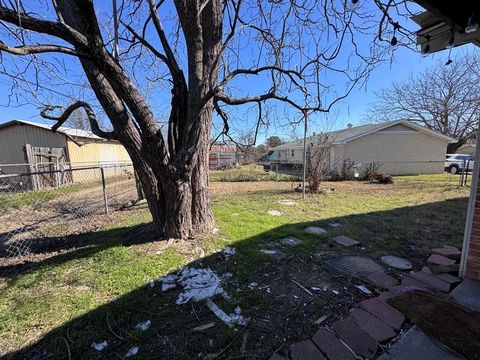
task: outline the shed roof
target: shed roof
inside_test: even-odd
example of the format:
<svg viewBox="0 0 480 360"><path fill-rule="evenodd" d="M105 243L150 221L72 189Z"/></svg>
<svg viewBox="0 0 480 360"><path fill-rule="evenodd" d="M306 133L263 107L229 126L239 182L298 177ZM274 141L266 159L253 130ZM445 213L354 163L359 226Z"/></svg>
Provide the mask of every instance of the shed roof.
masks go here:
<svg viewBox="0 0 480 360"><path fill-rule="evenodd" d="M323 133L322 136L327 136L330 140L332 144L345 144L348 142L395 125L400 124L426 133L430 135L444 140L449 142L456 142L457 140L433 130L431 130L407 120L398 120L394 121L390 121L376 124L369 124L347 128L330 132ZM303 139L292 141L273 148L277 150L303 146ZM312 136L307 138L307 142L313 142L319 135Z"/></svg>
<svg viewBox="0 0 480 360"><path fill-rule="evenodd" d="M106 140L89 131L64 127L59 127L56 132L66 135L67 137L84 138L98 140ZM52 125L42 124L30 121L15 119L4 123L0 125L0 130L7 127L14 125L27 125L45 129L46 130L52 131Z"/></svg>

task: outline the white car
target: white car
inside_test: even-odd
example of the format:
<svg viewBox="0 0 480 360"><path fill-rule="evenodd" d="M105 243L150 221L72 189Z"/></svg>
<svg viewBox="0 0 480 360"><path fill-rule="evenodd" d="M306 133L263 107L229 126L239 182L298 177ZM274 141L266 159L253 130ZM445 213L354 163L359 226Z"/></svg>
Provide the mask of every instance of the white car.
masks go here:
<svg viewBox="0 0 480 360"><path fill-rule="evenodd" d="M446 171L452 174L455 174L463 172L465 166L467 172L473 171L474 165L474 159L471 155L465 154L446 154L445 166L445 171Z"/></svg>

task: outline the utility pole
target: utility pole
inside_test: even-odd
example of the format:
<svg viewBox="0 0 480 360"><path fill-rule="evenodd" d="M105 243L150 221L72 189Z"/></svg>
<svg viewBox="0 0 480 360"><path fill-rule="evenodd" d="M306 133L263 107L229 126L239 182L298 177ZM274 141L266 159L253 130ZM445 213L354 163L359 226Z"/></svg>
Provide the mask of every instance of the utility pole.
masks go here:
<svg viewBox="0 0 480 360"><path fill-rule="evenodd" d="M308 110L304 108L303 112L304 118L304 128L303 149L303 178L302 195L302 199L305 199L306 189L305 190L306 180L306 173L307 169L306 168L307 150L306 146L307 128L308 114Z"/></svg>

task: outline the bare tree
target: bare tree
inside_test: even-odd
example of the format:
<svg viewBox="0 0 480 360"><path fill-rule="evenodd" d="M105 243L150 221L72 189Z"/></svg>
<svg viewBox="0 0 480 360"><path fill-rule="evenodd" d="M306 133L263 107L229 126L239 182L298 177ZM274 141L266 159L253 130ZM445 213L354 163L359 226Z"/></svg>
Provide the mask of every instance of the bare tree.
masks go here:
<svg viewBox="0 0 480 360"><path fill-rule="evenodd" d="M281 109L288 107L298 111L299 119L303 110L326 112L367 79L369 73L384 57L389 44L376 33L400 31L380 1L353 8L354 1L303 0L281 1L215 0L134 0L113 0L114 6L110 8L103 2L90 0L0 1L0 50L4 59L8 53L14 60L2 61L0 74L7 74L16 83L21 80L28 84L35 101L43 104L42 116L57 121L54 130L62 125L76 109L84 109L92 131L99 136L120 141L129 153L139 177L157 232L168 237L184 238L213 228L213 220L210 208L208 182L208 150L214 110L223 126L221 132L228 135L231 124L229 114L234 106L255 106L257 110L256 129L264 123L262 109L267 101L276 102ZM63 89L70 87L88 92L93 101L86 101L86 95L66 106L39 98L38 89L63 97L62 91L47 83L54 74L65 82ZM161 92L170 98L168 121L161 123L155 105ZM98 108L102 109L112 126L112 131L102 130L98 123ZM89 87L77 87L87 82Z"/></svg>
<svg viewBox="0 0 480 360"><path fill-rule="evenodd" d="M332 145L331 142L326 134L320 134L315 136L315 142L311 142L308 147L306 164L307 168L307 179L309 190L313 193L318 193L320 187L321 181L324 181L331 170L330 158Z"/></svg>
<svg viewBox="0 0 480 360"><path fill-rule="evenodd" d="M66 121L65 124L68 127L81 130L90 130L90 127L89 120L85 113L81 111L77 110L75 110Z"/></svg>
<svg viewBox="0 0 480 360"><path fill-rule="evenodd" d="M456 138L458 142L449 144L447 152L453 153L476 134L480 117L480 95L475 88L480 81L480 74L478 66L480 58L477 52L454 57L451 63L447 65L443 62L439 62L434 66L426 70L415 77L410 77L407 81L393 84L390 88L384 89L377 93L378 101L366 112L366 118L370 121L383 121L407 119L451 137Z"/></svg>

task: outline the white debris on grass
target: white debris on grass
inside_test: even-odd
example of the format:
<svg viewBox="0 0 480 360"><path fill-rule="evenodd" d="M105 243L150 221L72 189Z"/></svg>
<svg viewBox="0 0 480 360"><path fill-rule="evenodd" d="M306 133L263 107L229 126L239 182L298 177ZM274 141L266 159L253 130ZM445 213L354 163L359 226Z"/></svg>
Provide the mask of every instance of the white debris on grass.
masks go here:
<svg viewBox="0 0 480 360"><path fill-rule="evenodd" d="M139 349L138 346L132 346L127 352L125 355L126 358L134 356L137 354Z"/></svg>
<svg viewBox="0 0 480 360"><path fill-rule="evenodd" d="M363 285L356 285L356 289L357 288L362 292L366 294L372 294L372 292L367 288Z"/></svg>
<svg viewBox="0 0 480 360"><path fill-rule="evenodd" d="M336 290L332 289L332 293L336 295L339 295L339 292Z"/></svg>
<svg viewBox="0 0 480 360"><path fill-rule="evenodd" d="M150 328L151 324L151 322L150 320L146 320L146 321L141 322L136 325L135 328L136 329L142 331L146 331Z"/></svg>
<svg viewBox="0 0 480 360"><path fill-rule="evenodd" d="M242 325L246 324L247 320L239 314L241 309L238 307L238 313L228 315L215 305L211 300L215 295L219 295L228 300L230 299L228 295L221 285L222 281L221 277L215 272L209 268L200 269L187 267L175 275L169 275L162 278L162 290L165 286L168 288L174 287L178 284L184 289L178 296L176 300L177 305L185 304L190 301L199 301L206 300L208 307L223 321L230 326L237 324ZM228 273L223 277L230 277L234 274ZM234 247L233 250L232 254L234 254ZM210 303L214 305L208 305Z"/></svg>
<svg viewBox="0 0 480 360"><path fill-rule="evenodd" d="M236 249L233 247L226 247L223 251L224 255L227 260L233 255L236 253Z"/></svg>
<svg viewBox="0 0 480 360"><path fill-rule="evenodd" d="M249 289L253 289L257 288L258 284L257 282L251 282L248 286Z"/></svg>
<svg viewBox="0 0 480 360"><path fill-rule="evenodd" d="M105 349L108 345L108 342L106 341L102 341L104 342L96 343L92 343L91 346L93 348L97 351L101 351Z"/></svg>
<svg viewBox="0 0 480 360"><path fill-rule="evenodd" d="M168 275L161 277L160 280L162 283L162 292L163 292L176 287L177 275Z"/></svg>
<svg viewBox="0 0 480 360"><path fill-rule="evenodd" d="M236 308L234 312L228 315L214 303L211 299L207 299L206 304L209 309L219 318L230 327L236 325L236 324L244 326L247 325L247 319L241 315L241 311L239 307Z"/></svg>

